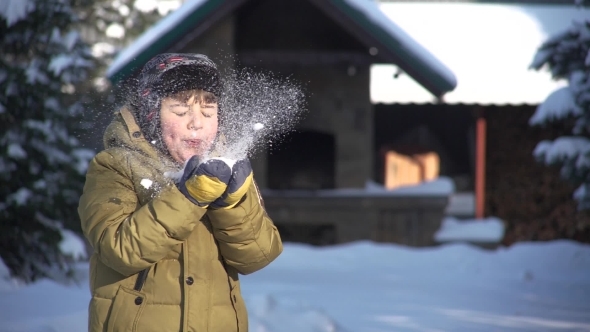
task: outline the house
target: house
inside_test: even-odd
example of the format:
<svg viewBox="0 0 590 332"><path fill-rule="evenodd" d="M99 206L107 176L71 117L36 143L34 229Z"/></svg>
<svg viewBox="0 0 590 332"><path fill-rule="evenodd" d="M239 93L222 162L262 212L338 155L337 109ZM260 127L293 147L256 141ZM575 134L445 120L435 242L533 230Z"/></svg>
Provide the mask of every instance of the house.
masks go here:
<svg viewBox="0 0 590 332"><path fill-rule="evenodd" d="M310 242L310 236L322 243L343 242L360 239L370 239L420 245L430 244L441 219L447 200L447 194L401 195L366 194L366 181L375 178L376 153L374 149L374 110L370 94L371 66L375 64L395 64L423 88L433 100L440 100L456 86L455 76L445 65L384 15L372 0L191 0L160 21L119 54L107 72L108 78L115 83L132 78L148 59L160 52L190 52L205 53L224 66L245 66L268 69L281 74L288 74L307 84L309 113L279 152L257 154L252 161L258 183L262 187L268 212L282 230L285 238Z"/></svg>
<svg viewBox="0 0 590 332"><path fill-rule="evenodd" d="M453 178L459 192L451 197L448 213L463 218L495 216L505 220L507 227L504 243L509 244L521 240L547 240L555 238L579 238L590 219L577 209L572 198L573 187L563 181L556 170L537 163L531 155L538 141L555 138L567 131L563 126L555 125L544 128L532 128L527 124L536 109L550 93L562 86L563 82L554 81L546 71L535 72L529 68L537 49L548 37L568 28L573 20L589 19L589 11L577 7L570 0L522 0L444 1L380 0L380 9L392 20L432 51L453 70L459 83L455 90L446 94L443 103L432 103L430 95L407 75L393 76L399 69L391 65L377 65L372 68L372 101L375 105L375 149L409 137L418 141L417 131L424 132L422 144L438 152L441 157L441 175Z"/></svg>

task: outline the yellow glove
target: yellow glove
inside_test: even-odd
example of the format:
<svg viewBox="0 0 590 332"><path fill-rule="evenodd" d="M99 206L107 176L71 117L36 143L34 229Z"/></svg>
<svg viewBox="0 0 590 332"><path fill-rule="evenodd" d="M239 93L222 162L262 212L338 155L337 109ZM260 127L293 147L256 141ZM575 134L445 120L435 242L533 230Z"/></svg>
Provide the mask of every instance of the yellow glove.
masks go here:
<svg viewBox="0 0 590 332"><path fill-rule="evenodd" d="M197 156L193 156L186 164L183 175L177 185L180 191L191 201L201 207L207 208L213 202L223 195L227 190L228 184L232 177L232 170L227 163L219 159L210 159L202 163Z"/></svg>
<svg viewBox="0 0 590 332"><path fill-rule="evenodd" d="M249 159L246 158L236 161L231 170L231 178L228 183L227 189L217 200L213 201L210 205L211 208L220 209L229 209L234 207L240 203L245 196L253 181L253 173Z"/></svg>

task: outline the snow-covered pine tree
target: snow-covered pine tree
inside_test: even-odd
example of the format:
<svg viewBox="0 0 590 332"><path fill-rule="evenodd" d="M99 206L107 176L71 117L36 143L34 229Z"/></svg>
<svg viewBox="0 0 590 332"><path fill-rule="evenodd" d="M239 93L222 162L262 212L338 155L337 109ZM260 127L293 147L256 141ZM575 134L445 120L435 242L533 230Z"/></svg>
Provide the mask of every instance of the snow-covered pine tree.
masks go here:
<svg viewBox="0 0 590 332"><path fill-rule="evenodd" d="M74 123L74 119L82 114L83 108L75 93L77 84L87 79L87 73L93 64L89 49L82 43L77 31L79 27L72 9L85 0L1 0L0 5L0 112L0 217L0 256L11 271L12 275L28 282L44 277L59 278L71 272L67 256L60 248L64 225L79 223L76 209L88 161L94 152L80 148L77 139L71 135L68 125Z"/></svg>
<svg viewBox="0 0 590 332"><path fill-rule="evenodd" d="M105 87L105 81L104 76L106 69L113 59L116 53L128 45L169 12L175 10L182 4L183 0L94 0L91 6L78 8L77 11L86 23L82 30L82 37L91 47L93 56L99 61L96 68L95 83L99 90Z"/></svg>
<svg viewBox="0 0 590 332"><path fill-rule="evenodd" d="M534 157L548 165L556 165L561 167L561 176L577 185L578 189L573 194L578 203L578 207L585 210L590 209L590 19L580 22L576 21L566 30L548 39L537 51L531 67L537 70L548 67L554 79L565 79L568 84L552 93L547 98L538 108L530 120L530 124L534 126L541 126L553 121L573 121L573 127L571 135L558 138L554 140L544 140L539 143L534 151Z"/></svg>
<svg viewBox="0 0 590 332"><path fill-rule="evenodd" d="M114 59L117 53L129 45L141 34L163 17L180 6L185 0L94 0L87 5L75 8L76 12L84 23L80 30L82 38L90 47L97 64L91 74L92 79L78 89L85 92L86 102L89 110L81 127L82 131L76 133L83 143L91 148L98 149L102 147L102 130L111 121L111 112L114 108L119 98L124 97L124 91L119 87L113 88L105 77L107 69Z"/></svg>

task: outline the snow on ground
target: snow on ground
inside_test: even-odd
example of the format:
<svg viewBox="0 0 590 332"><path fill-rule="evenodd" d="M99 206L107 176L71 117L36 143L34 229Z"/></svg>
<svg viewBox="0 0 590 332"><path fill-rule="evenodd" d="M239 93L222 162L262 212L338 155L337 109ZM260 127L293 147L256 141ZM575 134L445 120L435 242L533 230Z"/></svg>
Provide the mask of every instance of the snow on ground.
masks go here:
<svg viewBox="0 0 590 332"><path fill-rule="evenodd" d="M448 196L455 192L455 186L453 180L444 176L442 176L430 181L425 181L419 184L403 186L393 189L386 189L383 185L373 181L367 180L364 188L351 188L331 189L309 190L282 190L262 189L263 194L279 196L301 196L336 197L381 196Z"/></svg>
<svg viewBox="0 0 590 332"><path fill-rule="evenodd" d="M492 251L488 251L464 244L451 244L433 248L411 248L397 245L363 242L319 248L298 244L286 244L284 253L266 269L242 278L242 286L249 310L251 331L303 332L346 331L430 331L590 331L590 246L567 241L554 241L543 243L524 243ZM76 332L85 330L87 301L90 295L85 281L78 286L63 286L50 281L42 281L33 285L20 288L6 282L0 289L0 332L28 331L37 332ZM79 268L83 271L88 267L83 263Z"/></svg>
<svg viewBox="0 0 590 332"><path fill-rule="evenodd" d="M452 217L445 217L442 222L440 229L436 232L434 238L437 243L458 242L491 243L498 243L504 238L504 222L498 218L492 217L479 220L480 219L468 219L462 220Z"/></svg>
<svg viewBox="0 0 590 332"><path fill-rule="evenodd" d="M445 215L450 216L459 216L470 217L475 216L475 194L472 192L457 192L449 195L449 201L447 206L445 210Z"/></svg>

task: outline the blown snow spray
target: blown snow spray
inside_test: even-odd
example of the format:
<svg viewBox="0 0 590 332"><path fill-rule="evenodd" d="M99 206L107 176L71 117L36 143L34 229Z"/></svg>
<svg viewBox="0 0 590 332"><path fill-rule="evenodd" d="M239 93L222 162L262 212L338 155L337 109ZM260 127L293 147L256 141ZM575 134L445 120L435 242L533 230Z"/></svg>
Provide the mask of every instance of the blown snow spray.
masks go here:
<svg viewBox="0 0 590 332"><path fill-rule="evenodd" d="M278 144L282 138L291 131L301 119L306 111L305 97L301 85L288 78L279 78L271 73L255 72L245 69L240 71L228 70L224 78L224 89L219 99L220 117L220 135L211 153L203 157L202 162L214 158L222 159L231 166L237 160L251 156L265 147Z"/></svg>

